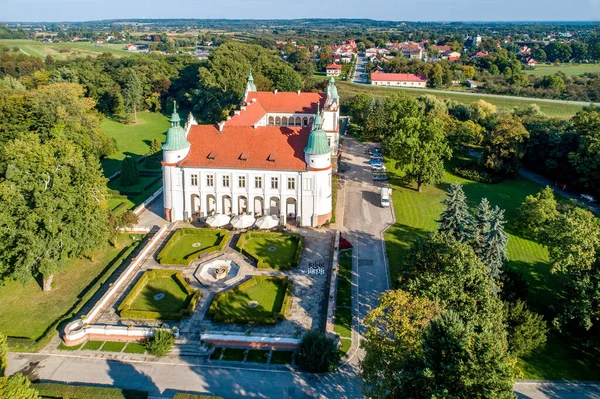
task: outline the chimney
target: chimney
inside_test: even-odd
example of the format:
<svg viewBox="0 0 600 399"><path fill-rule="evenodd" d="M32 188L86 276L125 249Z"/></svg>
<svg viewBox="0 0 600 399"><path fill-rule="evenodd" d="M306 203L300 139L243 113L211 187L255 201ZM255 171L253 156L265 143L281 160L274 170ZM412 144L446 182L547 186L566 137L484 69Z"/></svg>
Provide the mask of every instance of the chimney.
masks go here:
<svg viewBox="0 0 600 399"><path fill-rule="evenodd" d="M245 111L246 110L246 106L242 106L241 105L240 110ZM239 111L238 112L239 114Z"/></svg>
<svg viewBox="0 0 600 399"><path fill-rule="evenodd" d="M258 100L256 98L252 98L252 102L256 102Z"/></svg>
<svg viewBox="0 0 600 399"><path fill-rule="evenodd" d="M224 121L222 121L218 123L218 126L219 132L222 132L224 128L226 122Z"/></svg>
<svg viewBox="0 0 600 399"><path fill-rule="evenodd" d="M276 88L274 91L274 95L276 95L278 91Z"/></svg>
<svg viewBox="0 0 600 399"><path fill-rule="evenodd" d="M299 97L301 93L301 92L299 89L297 93L298 95Z"/></svg>

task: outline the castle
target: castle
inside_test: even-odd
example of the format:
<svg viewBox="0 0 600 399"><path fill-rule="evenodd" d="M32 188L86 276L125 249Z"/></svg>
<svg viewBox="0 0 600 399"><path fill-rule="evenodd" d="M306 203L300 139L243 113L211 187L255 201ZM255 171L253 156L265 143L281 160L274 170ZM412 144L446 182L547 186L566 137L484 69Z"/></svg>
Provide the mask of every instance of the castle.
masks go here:
<svg viewBox="0 0 600 399"><path fill-rule="evenodd" d="M334 79L330 78L325 93L280 92L258 92L250 73L240 109L231 117L215 125L199 125L191 114L182 128L176 109L172 114L171 123L163 148L163 184L164 216L168 221L185 220L217 214L235 215L250 214L256 216L277 215L282 225L290 222L305 226L318 226L330 221L332 214L332 173L336 165L339 143L339 97Z"/></svg>

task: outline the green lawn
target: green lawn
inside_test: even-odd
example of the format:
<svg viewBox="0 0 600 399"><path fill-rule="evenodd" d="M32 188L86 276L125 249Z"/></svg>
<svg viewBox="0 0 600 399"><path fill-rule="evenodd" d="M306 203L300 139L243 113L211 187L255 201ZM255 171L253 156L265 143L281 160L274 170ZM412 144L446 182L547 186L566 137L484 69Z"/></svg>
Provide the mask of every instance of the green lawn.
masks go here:
<svg viewBox="0 0 600 399"><path fill-rule="evenodd" d="M235 289L221 294L217 294L213 300L211 307L215 318L233 318L240 317L252 319L252 318L269 317L281 310L286 294L286 287L282 285L282 279L269 277L255 276L243 283ZM257 301L258 305L253 308L248 305L250 301Z"/></svg>
<svg viewBox="0 0 600 399"><path fill-rule="evenodd" d="M352 309L348 307L340 307L336 308L335 315L335 320L334 331L342 337L347 338L351 338L352 324Z"/></svg>
<svg viewBox="0 0 600 399"><path fill-rule="evenodd" d="M270 363L273 364L291 364L293 359L293 352L291 351L273 351L271 357Z"/></svg>
<svg viewBox="0 0 600 399"><path fill-rule="evenodd" d="M52 291L46 293L42 291L38 280L31 279L24 284L14 281L7 281L0 288L0 331L9 336L39 339L56 322L64 317L68 317L78 310L110 275L135 248L139 244L141 236L127 235L121 235L118 240L117 247L108 246L104 249L95 251L92 259L80 258L69 260L64 269L55 274Z"/></svg>
<svg viewBox="0 0 600 399"><path fill-rule="evenodd" d="M107 118L102 121L101 130L104 134L115 139L117 143L118 151L102 160L102 165L105 175L109 176L120 170L122 161L126 155L135 156L145 155L148 151L152 140L156 138L164 142L166 132L170 126L168 117L160 113L142 112L138 112L137 116L138 122L127 125Z"/></svg>
<svg viewBox="0 0 600 399"><path fill-rule="evenodd" d="M18 47L22 53L42 58L50 54L53 58L64 60L73 57L77 57L96 56L106 52L111 53L116 56L129 56L135 53L124 50L125 44L112 44L108 43L98 44L90 42L72 42L50 43L45 43L38 41L23 39L1 39L0 43L11 48Z"/></svg>
<svg viewBox="0 0 600 399"><path fill-rule="evenodd" d="M106 341L101 349L102 352L121 352L126 345L128 343L124 342L117 342L107 341L107 343Z"/></svg>
<svg viewBox="0 0 600 399"><path fill-rule="evenodd" d="M108 205L111 210L121 210L116 214L121 214L127 210L135 207L141 204L162 186L162 177L159 171L153 176L141 176L138 184L131 186L122 186L120 183L120 177L108 183L109 190L110 188Z"/></svg>
<svg viewBox="0 0 600 399"><path fill-rule="evenodd" d="M517 209L524 200L527 195L538 192L542 187L526 179L520 178L507 180L494 185L472 182L454 175L447 171L442 183L430 186L423 186L423 193L418 193L414 185L403 186L394 173L392 162L387 162L393 201L397 221L385 234L387 254L390 261L390 272L392 281L396 280L399 265L416 238L425 236L427 232L434 230L443 207L440 202L445 198L445 191L453 181L462 182L472 211L482 198L486 196L492 205L506 210L507 230L509 234L508 253L509 259L508 266L521 271L529 284L527 301L533 309L549 317L552 313L550 307L552 303L556 303L556 297L562 295L560 278L550 273L547 249L540 244L519 236L512 226L517 217ZM534 355L520 360L519 365L526 378L553 379L589 379L595 374L595 380L600 373L600 353L594 358L589 355L589 349L582 348L575 339L562 338L549 338L548 344Z"/></svg>
<svg viewBox="0 0 600 399"><path fill-rule="evenodd" d="M146 347L140 343L136 343L132 342L133 343L128 343L126 347L124 348L123 353L132 354L144 354L146 351Z"/></svg>
<svg viewBox="0 0 600 399"><path fill-rule="evenodd" d="M559 103L551 103L528 100L522 100L490 97L484 96L474 96L457 93L435 93L414 89L401 90L411 96L434 95L442 99L448 99L457 101L465 104L469 104L482 99L497 106L499 109L510 110L516 107L520 107L532 104L538 104L542 112L549 116L564 119L568 119L573 116L582 108L582 106ZM374 97L385 97L394 93L398 93L400 89L377 87L366 85L361 85L348 82L341 82L337 84L340 95L342 104L347 104L350 99L359 93L366 93Z"/></svg>
<svg viewBox="0 0 600 399"><path fill-rule="evenodd" d="M179 282L174 278L170 276L160 276L153 278L149 278L144 286L132 302L129 309L133 311L168 313L175 313L187 307L191 297L181 286ZM159 299L161 293L165 295Z"/></svg>
<svg viewBox="0 0 600 399"><path fill-rule="evenodd" d="M65 345L61 340L61 342L57 348L58 350L69 351L75 351L81 348L82 346L82 344L77 345L73 346L69 346Z"/></svg>
<svg viewBox="0 0 600 399"><path fill-rule="evenodd" d="M351 301L352 295L352 250L348 250L340 252L339 261L339 268L337 292L336 306L350 307L352 305Z"/></svg>
<svg viewBox="0 0 600 399"><path fill-rule="evenodd" d="M83 345L82 350L86 350L95 351L100 350L100 349L103 345L106 342L102 341L88 341Z"/></svg>
<svg viewBox="0 0 600 399"><path fill-rule="evenodd" d="M199 254L206 251L211 248L219 247L225 244L226 238L223 231L207 229L181 229L176 231L158 255L157 258L161 264L173 262L180 264L184 261L190 261L197 258Z"/></svg>
<svg viewBox="0 0 600 399"><path fill-rule="evenodd" d="M261 363L266 363L268 359L269 350L250 350L247 355L246 362Z"/></svg>
<svg viewBox="0 0 600 399"><path fill-rule="evenodd" d="M558 72L563 72L564 74L572 76L577 75L581 75L585 73L600 73L600 64L564 64L562 65L539 65L533 70L525 70L524 72L531 75L540 76L552 75Z"/></svg>
<svg viewBox="0 0 600 399"><path fill-rule="evenodd" d="M295 259L300 240L300 236L292 234L280 233L270 233L252 232L242 234L237 245L241 250L246 252L257 260L259 268L269 268L279 270L289 270L291 266L295 265Z"/></svg>
<svg viewBox="0 0 600 399"><path fill-rule="evenodd" d="M234 361L243 361L245 349L235 348L223 348L224 352L223 356L221 360Z"/></svg>
<svg viewBox="0 0 600 399"><path fill-rule="evenodd" d="M344 355L348 352L351 347L352 343L351 339L347 339L343 338L339 341L341 342L341 347L339 348L340 352Z"/></svg>

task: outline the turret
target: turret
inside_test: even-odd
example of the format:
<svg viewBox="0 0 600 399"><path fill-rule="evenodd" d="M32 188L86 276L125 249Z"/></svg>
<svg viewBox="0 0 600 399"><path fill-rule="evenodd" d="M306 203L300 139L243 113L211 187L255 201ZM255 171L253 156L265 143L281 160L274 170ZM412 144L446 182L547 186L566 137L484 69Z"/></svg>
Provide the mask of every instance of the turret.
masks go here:
<svg viewBox="0 0 600 399"><path fill-rule="evenodd" d="M185 129L179 124L181 120L177 112L176 105L174 101L174 109L170 120L171 126L168 130L166 136L166 141L162 147L163 153L163 161L169 164L176 163L185 158L189 152L191 144L187 141Z"/></svg>
<svg viewBox="0 0 600 399"><path fill-rule="evenodd" d="M325 107L329 109L337 109L338 106L339 108L339 95L337 89L335 85L335 79L332 77L330 77L328 86L326 90L327 96L325 104Z"/></svg>
<svg viewBox="0 0 600 399"><path fill-rule="evenodd" d="M320 107L318 107L317 115L314 119L312 128L307 145L304 149L306 162L309 170L314 169L323 169L331 167L331 161L330 157L331 153L331 149L328 144L327 135L322 129L323 123L323 118L320 111Z"/></svg>
<svg viewBox="0 0 600 399"><path fill-rule="evenodd" d="M251 71L250 71L249 75L247 79L247 83L243 99L243 101L242 105L244 105L247 103L247 99L250 92L255 92L257 91Z"/></svg>

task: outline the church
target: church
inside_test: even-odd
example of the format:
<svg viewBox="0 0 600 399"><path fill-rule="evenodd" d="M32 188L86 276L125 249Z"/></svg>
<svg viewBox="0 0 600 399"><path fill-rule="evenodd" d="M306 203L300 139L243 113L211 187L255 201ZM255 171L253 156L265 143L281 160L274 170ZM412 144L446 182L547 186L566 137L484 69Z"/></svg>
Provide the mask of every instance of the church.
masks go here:
<svg viewBox="0 0 600 399"><path fill-rule="evenodd" d="M199 125L191 113L183 127L175 108L163 148L163 186L164 216L169 222L219 214L231 215L248 214L255 216L276 215L281 224L292 223L302 226L321 226L332 219L332 174L336 168L339 143L339 97L334 79L330 78L325 93L281 92L257 91L250 73L240 109L226 120L214 125Z"/></svg>

